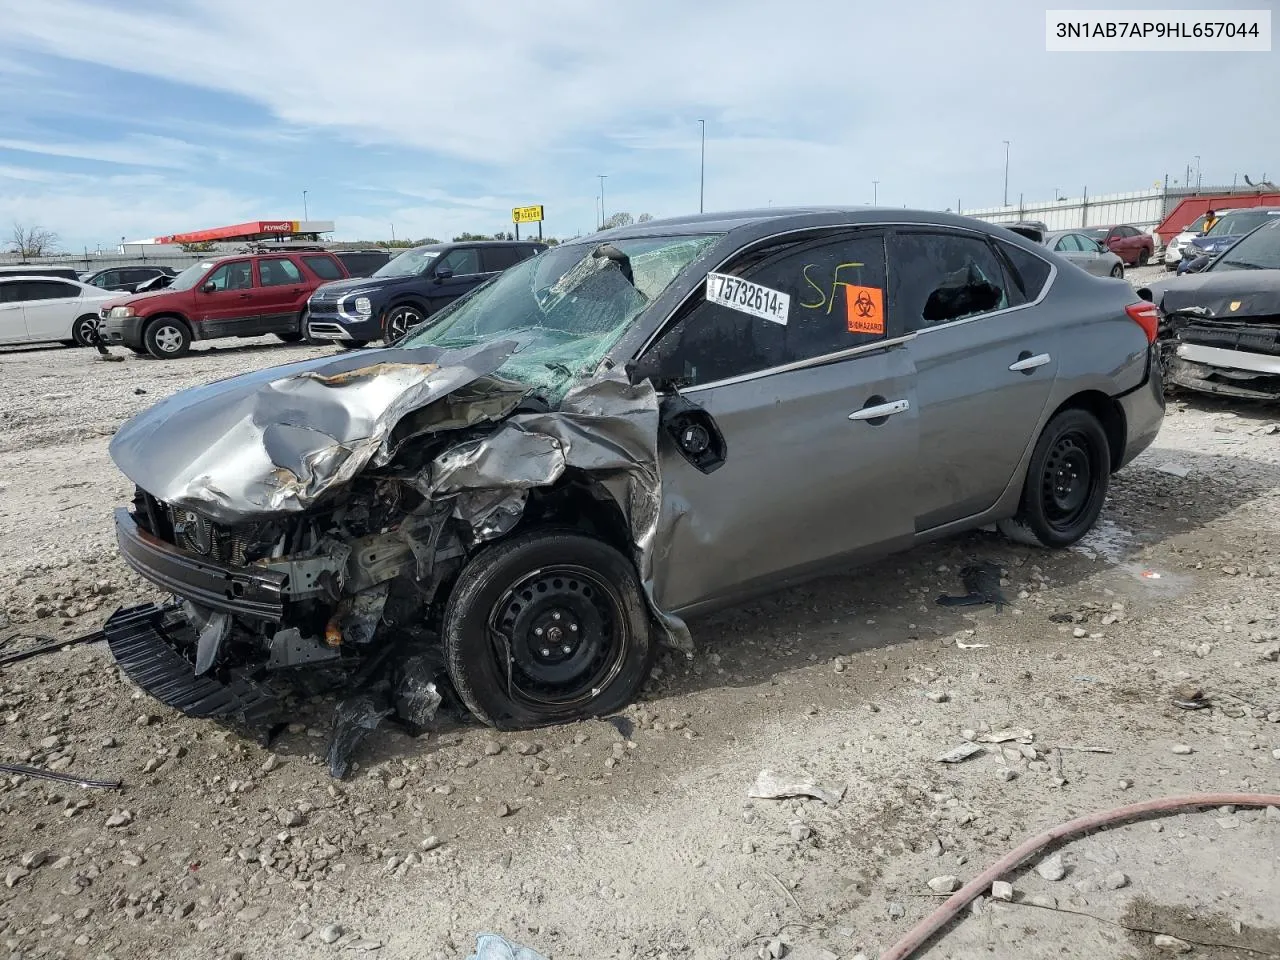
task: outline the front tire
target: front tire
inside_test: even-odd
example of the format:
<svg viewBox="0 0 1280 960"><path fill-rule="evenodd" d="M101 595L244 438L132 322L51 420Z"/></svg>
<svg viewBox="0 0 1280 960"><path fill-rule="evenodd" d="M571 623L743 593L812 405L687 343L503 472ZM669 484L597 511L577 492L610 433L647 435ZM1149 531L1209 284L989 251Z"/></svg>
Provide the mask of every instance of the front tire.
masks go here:
<svg viewBox="0 0 1280 960"><path fill-rule="evenodd" d="M73 342L76 346L85 347L92 346L99 323L98 315L89 314L79 317L74 321L71 333Z"/></svg>
<svg viewBox="0 0 1280 960"><path fill-rule="evenodd" d="M296 332L284 332L282 333L276 333L275 336L284 343L293 344L301 342L304 338L302 333Z"/></svg>
<svg viewBox="0 0 1280 960"><path fill-rule="evenodd" d="M383 324L383 339L386 344L392 344L403 338L410 331L426 319L426 311L414 304L405 303L397 305L389 310Z"/></svg>
<svg viewBox="0 0 1280 960"><path fill-rule="evenodd" d="M1012 540L1030 545L1061 549L1072 545L1085 536L1097 521L1105 501L1110 475L1110 448L1106 434L1096 417L1082 409L1067 409L1052 417L1038 440L1029 465L1018 513L1012 518L998 523L999 530Z"/></svg>
<svg viewBox="0 0 1280 960"><path fill-rule="evenodd" d="M463 569L446 605L442 632L448 673L463 702L480 721L500 729L525 729L611 713L631 702L643 683L656 653L647 608L634 565L611 545L573 532L540 529L482 549Z"/></svg>
<svg viewBox="0 0 1280 960"><path fill-rule="evenodd" d="M367 340L335 340L333 341L319 341L323 343L332 343L344 349L350 350L364 348L371 342Z"/></svg>
<svg viewBox="0 0 1280 960"><path fill-rule="evenodd" d="M175 318L163 317L151 321L146 328L143 337L144 346L150 355L158 359L175 359L185 356L189 351L191 343L191 334L185 323Z"/></svg>
<svg viewBox="0 0 1280 960"><path fill-rule="evenodd" d="M1109 273L1112 278L1123 279L1124 273L1124 269L1122 264L1116 264Z"/></svg>

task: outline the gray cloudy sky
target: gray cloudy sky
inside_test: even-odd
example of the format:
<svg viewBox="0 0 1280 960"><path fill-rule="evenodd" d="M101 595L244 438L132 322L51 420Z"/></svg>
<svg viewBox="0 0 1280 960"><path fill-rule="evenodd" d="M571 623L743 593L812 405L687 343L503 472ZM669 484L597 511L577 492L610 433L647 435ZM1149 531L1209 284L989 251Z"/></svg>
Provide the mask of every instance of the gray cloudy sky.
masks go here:
<svg viewBox="0 0 1280 960"><path fill-rule="evenodd" d="M1049 54L1045 47L1045 4L1025 0L903 0L897 3L820 0L647 0L643 3L505 0L448 5L398 0L252 0L178 3L0 0L0 224L14 219L45 224L75 247L254 219L300 217L305 188L311 216L337 220L341 238L419 237L504 229L514 204L543 202L549 232L563 236L593 228L601 173L607 210L671 216L698 208L698 118L707 120L706 201L708 209L808 202L870 203L875 179L881 203L926 207L991 206L1002 200L1005 140L1011 140L1010 198L1140 190L1200 159L1204 182L1230 182L1235 173L1280 176L1275 98L1280 53ZM1203 1L1188 8L1229 9L1246 4Z"/></svg>

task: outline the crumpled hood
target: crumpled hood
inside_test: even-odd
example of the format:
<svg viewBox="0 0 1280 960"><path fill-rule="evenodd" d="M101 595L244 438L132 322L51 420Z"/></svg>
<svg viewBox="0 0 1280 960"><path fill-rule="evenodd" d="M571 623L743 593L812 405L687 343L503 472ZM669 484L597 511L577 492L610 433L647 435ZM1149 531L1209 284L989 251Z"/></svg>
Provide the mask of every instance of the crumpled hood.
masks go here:
<svg viewBox="0 0 1280 960"><path fill-rule="evenodd" d="M1193 307L1205 308L1213 318L1224 320L1243 319L1250 317L1274 317L1280 314L1280 270L1239 269L1235 270L1213 270L1203 273L1193 274L1149 286L1153 301L1166 314Z"/></svg>
<svg viewBox="0 0 1280 960"><path fill-rule="evenodd" d="M511 340L448 351L434 346L372 350L315 359L252 372L183 391L155 405L122 425L110 444L110 454L121 471L138 486L164 502L191 509L222 523L240 523L276 514L304 511L322 495L348 482L369 464L383 464L391 458L393 430L403 417L495 371L518 346Z"/></svg>

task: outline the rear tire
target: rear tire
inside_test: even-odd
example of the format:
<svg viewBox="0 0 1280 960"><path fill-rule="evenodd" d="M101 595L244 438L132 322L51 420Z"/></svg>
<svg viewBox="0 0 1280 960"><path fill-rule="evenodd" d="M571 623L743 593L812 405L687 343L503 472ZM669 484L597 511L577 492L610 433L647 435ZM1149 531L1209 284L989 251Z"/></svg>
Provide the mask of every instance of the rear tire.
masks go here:
<svg viewBox="0 0 1280 960"><path fill-rule="evenodd" d="M525 729L611 713L630 703L647 677L655 654L647 607L634 565L612 546L577 533L542 529L482 548L461 572L446 605L442 632L448 673L462 700L478 719L500 729Z"/></svg>
<svg viewBox="0 0 1280 960"><path fill-rule="evenodd" d="M191 334L185 323L175 318L163 317L151 321L144 330L143 341L147 353L158 359L175 359L185 356L189 351L191 343Z"/></svg>
<svg viewBox="0 0 1280 960"><path fill-rule="evenodd" d="M1142 267L1146 266L1148 264L1150 257L1150 252L1144 247L1140 252L1137 259L1137 266Z"/></svg>
<svg viewBox="0 0 1280 960"><path fill-rule="evenodd" d="M1029 465L1018 513L1013 518L999 522L998 527L1003 534L1016 542L1056 549L1068 547L1082 539L1095 524L1104 504L1110 477L1110 448L1106 434L1096 417L1082 409L1066 409L1052 418L1038 440Z"/></svg>
<svg viewBox="0 0 1280 960"><path fill-rule="evenodd" d="M71 332L74 345L82 347L93 346L93 335L97 330L100 322L98 316L93 314L89 314L77 318L74 322Z"/></svg>

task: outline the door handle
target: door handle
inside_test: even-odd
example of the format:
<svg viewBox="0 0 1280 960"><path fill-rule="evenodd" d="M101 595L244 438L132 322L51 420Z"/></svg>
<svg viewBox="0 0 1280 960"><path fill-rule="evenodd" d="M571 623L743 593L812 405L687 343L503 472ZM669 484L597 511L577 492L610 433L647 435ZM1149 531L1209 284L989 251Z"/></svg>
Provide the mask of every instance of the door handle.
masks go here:
<svg viewBox="0 0 1280 960"><path fill-rule="evenodd" d="M1047 354L1032 355L1027 351L1023 351L1016 362L1010 365L1008 369L1013 372L1030 373L1040 367L1051 363L1051 356Z"/></svg>
<svg viewBox="0 0 1280 960"><path fill-rule="evenodd" d="M239 299L247 299L251 298L251 294L247 293L243 293L239 294Z"/></svg>
<svg viewBox="0 0 1280 960"><path fill-rule="evenodd" d="M905 412L910 409L909 401L904 399L863 407L848 415L848 419L858 421L866 421L886 418L898 413Z"/></svg>

